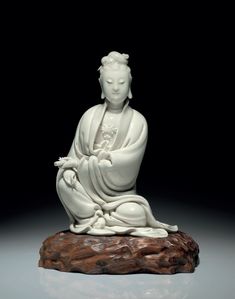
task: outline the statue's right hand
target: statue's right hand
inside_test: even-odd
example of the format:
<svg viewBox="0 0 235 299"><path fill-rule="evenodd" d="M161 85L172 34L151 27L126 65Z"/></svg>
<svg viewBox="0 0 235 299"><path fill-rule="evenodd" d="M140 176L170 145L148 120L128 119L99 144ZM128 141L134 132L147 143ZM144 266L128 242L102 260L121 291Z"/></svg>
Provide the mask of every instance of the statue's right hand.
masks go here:
<svg viewBox="0 0 235 299"><path fill-rule="evenodd" d="M73 168L78 166L78 161L70 157L61 157L63 158L59 158L59 160L55 162L54 163L55 166L65 169L68 168Z"/></svg>
<svg viewBox="0 0 235 299"><path fill-rule="evenodd" d="M54 166L60 167L64 164L66 160L65 161L65 157L61 158L59 158L59 160L54 162Z"/></svg>
<svg viewBox="0 0 235 299"><path fill-rule="evenodd" d="M68 169L77 168L78 166L78 161L76 159L70 158L69 160L65 161L65 162L62 166L61 168L64 169Z"/></svg>

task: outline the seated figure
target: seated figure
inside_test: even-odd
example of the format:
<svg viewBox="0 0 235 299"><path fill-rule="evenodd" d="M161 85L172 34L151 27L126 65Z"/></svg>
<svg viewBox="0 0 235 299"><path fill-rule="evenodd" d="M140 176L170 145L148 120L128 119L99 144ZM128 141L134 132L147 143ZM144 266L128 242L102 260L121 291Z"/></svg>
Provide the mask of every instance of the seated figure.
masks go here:
<svg viewBox="0 0 235 299"><path fill-rule="evenodd" d="M124 234L136 236L165 237L171 232L176 232L179 228L158 221L154 218L148 201L136 193L135 185L147 142L147 124L145 118L138 112L129 106L129 101L132 97L130 86L132 77L128 64L128 55L115 52L110 52L107 56L102 58L101 62L99 82L102 90L101 97L105 103L94 106L86 111L79 122L71 148L67 156L62 158L55 162L55 166L59 167L56 184L58 195L70 219L70 229L73 233L96 235L107 235Z"/></svg>

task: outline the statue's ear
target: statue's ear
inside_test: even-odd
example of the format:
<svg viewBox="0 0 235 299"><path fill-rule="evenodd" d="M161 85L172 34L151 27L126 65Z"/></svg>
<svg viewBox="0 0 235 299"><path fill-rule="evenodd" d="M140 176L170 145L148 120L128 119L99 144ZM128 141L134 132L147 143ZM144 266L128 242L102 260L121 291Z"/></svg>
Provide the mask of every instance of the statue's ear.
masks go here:
<svg viewBox="0 0 235 299"><path fill-rule="evenodd" d="M105 97L102 86L102 83L100 77L98 80L100 84L102 92L101 93L101 99L104 99Z"/></svg>
<svg viewBox="0 0 235 299"><path fill-rule="evenodd" d="M103 94L103 90L102 89L101 98L102 99L106 98L105 97L104 92Z"/></svg>
<svg viewBox="0 0 235 299"><path fill-rule="evenodd" d="M128 97L130 99L132 99L133 96L132 95L131 88L129 88Z"/></svg>

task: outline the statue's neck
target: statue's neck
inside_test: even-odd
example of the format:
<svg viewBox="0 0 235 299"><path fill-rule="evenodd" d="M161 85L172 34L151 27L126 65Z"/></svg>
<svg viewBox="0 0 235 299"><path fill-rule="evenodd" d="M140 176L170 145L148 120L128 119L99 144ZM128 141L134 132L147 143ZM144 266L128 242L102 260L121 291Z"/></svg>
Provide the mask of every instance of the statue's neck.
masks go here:
<svg viewBox="0 0 235 299"><path fill-rule="evenodd" d="M116 104L114 104L110 102L106 99L107 108L107 112L108 111L111 113L121 113L123 109L124 103Z"/></svg>

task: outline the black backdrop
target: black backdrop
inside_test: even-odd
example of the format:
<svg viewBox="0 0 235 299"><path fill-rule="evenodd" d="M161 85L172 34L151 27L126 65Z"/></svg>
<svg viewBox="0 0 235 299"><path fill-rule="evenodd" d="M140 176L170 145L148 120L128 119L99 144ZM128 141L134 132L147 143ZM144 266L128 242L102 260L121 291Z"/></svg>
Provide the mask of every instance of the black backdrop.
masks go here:
<svg viewBox="0 0 235 299"><path fill-rule="evenodd" d="M8 24L5 43L6 55L5 88L1 122L3 140L2 145L3 202L8 210L17 211L54 203L56 195L55 190L56 169L52 164L60 156L66 156L71 144L79 119L88 108L101 102L97 70L100 65L100 59L113 50L130 54L129 64L132 70L133 82L132 86L133 98L129 104L145 116L149 125L149 140L138 180L139 189L142 194L151 192L159 196L171 197L177 201L183 200L190 204L230 210L233 206L233 158L232 141L233 137L232 112L226 103L227 98L221 58L225 45L224 35L219 32L218 20L213 20L201 15L199 19L191 14L171 15L158 18L142 13L134 19L122 20L118 23L112 21L112 17L104 17L104 24L91 17L79 22L78 17L66 18L49 15L42 18L33 14L24 18L19 17L13 22Z"/></svg>

